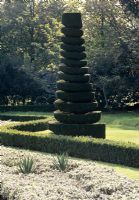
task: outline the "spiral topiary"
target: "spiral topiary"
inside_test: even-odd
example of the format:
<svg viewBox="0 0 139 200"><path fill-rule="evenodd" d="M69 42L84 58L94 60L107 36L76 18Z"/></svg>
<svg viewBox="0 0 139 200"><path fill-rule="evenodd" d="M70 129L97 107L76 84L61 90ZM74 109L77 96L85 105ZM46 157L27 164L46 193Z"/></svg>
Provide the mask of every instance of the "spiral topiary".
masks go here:
<svg viewBox="0 0 139 200"><path fill-rule="evenodd" d="M88 67L86 67L87 61L85 60L86 58L84 43L86 43L82 37L83 33L82 26L81 13L64 13L62 17L62 23L64 26L61 31L64 34L61 39L62 41L61 49L62 63L59 67L59 71L58 73L59 79L57 82L57 90L56 94L58 99L54 102L57 109L54 113L55 121L49 121L49 129L53 131L55 134L74 135L89 135L93 137L100 138L105 138L105 124L95 124L100 120L101 116L101 111L97 111L97 104L94 93L92 91L92 85L90 82L90 74L88 74Z"/></svg>

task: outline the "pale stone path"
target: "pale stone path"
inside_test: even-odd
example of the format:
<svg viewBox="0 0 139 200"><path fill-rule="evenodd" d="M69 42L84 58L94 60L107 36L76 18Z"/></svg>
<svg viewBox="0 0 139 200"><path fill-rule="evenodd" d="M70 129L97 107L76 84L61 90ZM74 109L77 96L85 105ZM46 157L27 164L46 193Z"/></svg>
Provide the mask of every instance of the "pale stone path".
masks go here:
<svg viewBox="0 0 139 200"><path fill-rule="evenodd" d="M103 167L96 163L91 161L69 159L69 163L70 169L66 172L61 172L53 168L54 157L52 155L48 155L37 152L35 152L24 150L18 150L13 148L9 148L1 146L1 164L0 168L1 192L3 195L7 193L8 199L21 200L139 200L139 184L117 173L112 169L107 167ZM18 169L18 164L22 157L32 156L35 163L34 172L27 175L20 173Z"/></svg>

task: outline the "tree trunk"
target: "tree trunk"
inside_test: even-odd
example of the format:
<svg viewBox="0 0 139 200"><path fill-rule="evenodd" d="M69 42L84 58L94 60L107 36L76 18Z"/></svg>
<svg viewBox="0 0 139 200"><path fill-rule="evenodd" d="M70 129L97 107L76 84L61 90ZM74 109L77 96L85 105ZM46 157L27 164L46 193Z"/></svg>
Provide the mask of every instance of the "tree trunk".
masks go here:
<svg viewBox="0 0 139 200"><path fill-rule="evenodd" d="M107 98L106 91L104 86L103 84L102 88L105 101L105 108L108 108L109 107Z"/></svg>

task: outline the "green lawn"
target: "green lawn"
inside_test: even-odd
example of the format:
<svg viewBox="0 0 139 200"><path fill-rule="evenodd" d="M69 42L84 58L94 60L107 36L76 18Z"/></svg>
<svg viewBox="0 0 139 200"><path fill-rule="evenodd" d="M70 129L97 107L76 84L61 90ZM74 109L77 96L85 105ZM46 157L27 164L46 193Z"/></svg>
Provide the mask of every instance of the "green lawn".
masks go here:
<svg viewBox="0 0 139 200"><path fill-rule="evenodd" d="M128 167L116 164L107 163L101 162L96 162L98 163L104 167L104 166L109 167L113 169L117 172L125 176L127 176L127 177L136 181L139 182L139 169L130 167Z"/></svg>
<svg viewBox="0 0 139 200"><path fill-rule="evenodd" d="M133 142L139 145L139 113L132 112L129 112L125 113L117 113L105 114L105 112L102 116L101 122L104 123L106 123L106 138L110 140L120 141L127 142ZM104 166L111 167L116 170L116 171L125 175L132 179L137 180L139 183L139 170L134 168L127 167L119 165L100 162L99 163ZM16 115L20 116L24 115L31 116L33 115L38 116L44 116L48 117L49 115L50 119L53 115L52 113L34 112L7 112L5 113L0 113L1 114L12 115Z"/></svg>
<svg viewBox="0 0 139 200"><path fill-rule="evenodd" d="M128 113L124 113L108 114L103 114L101 121L102 122L106 123L107 126L106 131L106 138L112 140L127 142L133 142L139 145L139 113L129 112ZM111 167L117 171L117 172L125 175L132 179L133 179L139 182L139 169L132 168L119 165L112 164L99 162L100 163L104 166L104 165L110 167Z"/></svg>
<svg viewBox="0 0 139 200"><path fill-rule="evenodd" d="M104 114L103 113L101 122L107 123L106 124L106 138L111 140L127 142L131 142L135 143L139 145L139 113L131 112L127 112L129 113L122 113L108 114Z"/></svg>

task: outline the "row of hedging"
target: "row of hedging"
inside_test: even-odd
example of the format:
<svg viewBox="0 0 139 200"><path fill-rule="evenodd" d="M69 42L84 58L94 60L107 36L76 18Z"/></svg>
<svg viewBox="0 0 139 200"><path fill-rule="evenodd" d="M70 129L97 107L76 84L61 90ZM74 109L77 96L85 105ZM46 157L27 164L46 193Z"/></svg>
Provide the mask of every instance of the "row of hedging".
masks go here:
<svg viewBox="0 0 139 200"><path fill-rule="evenodd" d="M55 110L54 105L52 104L47 104L45 105L26 105L22 106L24 105L18 106L0 106L0 112L16 111L25 112L25 111L27 112L31 111L38 112L51 112Z"/></svg>
<svg viewBox="0 0 139 200"><path fill-rule="evenodd" d="M7 112L11 111L16 112L32 112L30 111L35 112L52 112L56 109L55 108L53 104L48 104L44 105L26 105L22 106L24 105L18 106L4 106L0 105L0 112ZM121 109L122 112L123 110L126 111L139 110L139 105L137 104L133 105L135 106L126 106L126 107ZM112 108L110 111L110 109L106 109L100 108L103 110L105 110L105 112L110 112L116 110L114 111L119 110L120 110L120 108L114 108L116 109ZM74 87L71 83L71 91L75 91L76 90L75 85ZM66 87L63 82L63 84L60 84L59 82L59 89L63 89L60 87ZM84 90L84 87L81 85L82 90ZM79 85L76 86L78 87L77 90L79 87ZM70 86L69 84L68 87Z"/></svg>
<svg viewBox="0 0 139 200"><path fill-rule="evenodd" d="M8 115L4 113L5 114L0 114L0 120L4 120L19 121L20 122L29 121L43 119L47 118L46 117L40 116L28 116L22 115L24 116L20 115Z"/></svg>
<svg viewBox="0 0 139 200"><path fill-rule="evenodd" d="M34 121L30 122L16 124L11 126L0 127L0 133L1 143L6 146L10 146L19 147L27 149L40 151L50 153L58 153L67 152L71 156L106 162L120 164L133 167L139 167L139 146L129 143L123 143L100 139L96 139L88 137L78 136L80 137L62 136L53 134L52 132L48 130L41 132L33 132L33 130L40 130L38 131L44 130L44 124L47 124L48 119L43 120L39 120L35 122ZM38 124L40 128L36 129ZM35 125L35 129L32 129Z"/></svg>
<svg viewBox="0 0 139 200"><path fill-rule="evenodd" d="M44 119L32 121L19 123L15 125L11 126L10 125L10 129L16 130L20 131L33 132L43 131L48 129L48 122L50 119L45 117L45 121Z"/></svg>

